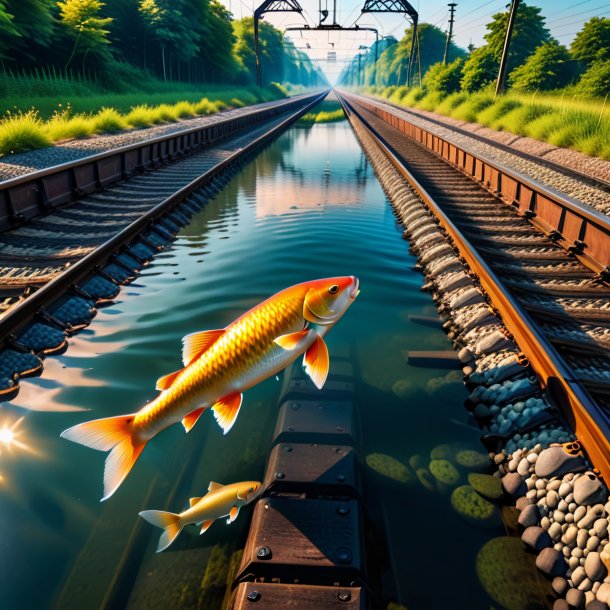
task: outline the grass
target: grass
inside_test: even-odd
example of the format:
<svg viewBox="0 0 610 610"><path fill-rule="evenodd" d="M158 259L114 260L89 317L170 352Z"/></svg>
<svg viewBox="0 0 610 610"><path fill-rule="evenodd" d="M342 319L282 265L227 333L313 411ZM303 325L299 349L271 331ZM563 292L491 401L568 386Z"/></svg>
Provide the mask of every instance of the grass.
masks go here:
<svg viewBox="0 0 610 610"><path fill-rule="evenodd" d="M305 124L324 123L337 122L345 119L345 115L339 102L332 100L328 100L322 102L319 106L317 111L308 113L301 117L300 122Z"/></svg>
<svg viewBox="0 0 610 610"><path fill-rule="evenodd" d="M536 95L529 95L511 92L494 100L493 93L486 91L471 94L455 93L442 97L436 92L427 93L421 87L413 87L399 100L402 105L428 110L468 122L475 122L494 129L529 137L561 147L568 147L588 155L610 160L610 100L585 100L565 93ZM395 101L396 86L383 90L378 88L375 93L379 96Z"/></svg>

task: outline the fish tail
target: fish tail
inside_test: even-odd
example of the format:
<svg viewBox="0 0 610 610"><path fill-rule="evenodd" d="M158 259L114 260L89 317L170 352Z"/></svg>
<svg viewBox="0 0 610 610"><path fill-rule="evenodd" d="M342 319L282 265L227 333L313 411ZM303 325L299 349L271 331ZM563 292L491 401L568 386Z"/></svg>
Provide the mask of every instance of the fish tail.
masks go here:
<svg viewBox="0 0 610 610"><path fill-rule="evenodd" d="M180 515L165 511L153 510L147 510L139 513L140 516L153 525L164 529L164 532L161 534L156 552L158 553L164 550L171 545L181 531L183 526L180 520Z"/></svg>
<svg viewBox="0 0 610 610"><path fill-rule="evenodd" d="M111 451L106 459L104 473L104 495L101 501L108 499L122 483L141 453L147 441L138 440L132 425L135 416L131 414L106 418L85 422L72 427L62 432L61 437L101 451Z"/></svg>

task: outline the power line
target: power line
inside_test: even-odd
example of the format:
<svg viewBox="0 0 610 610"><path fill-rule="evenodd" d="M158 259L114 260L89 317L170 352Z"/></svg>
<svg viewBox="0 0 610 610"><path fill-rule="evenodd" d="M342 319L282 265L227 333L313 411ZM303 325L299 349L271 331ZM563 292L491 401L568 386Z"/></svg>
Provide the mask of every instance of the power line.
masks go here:
<svg viewBox="0 0 610 610"><path fill-rule="evenodd" d="M584 11L583 11L562 17L555 21L549 23L550 26L557 21L562 21L566 19L571 19L576 16L593 12L598 11L605 8L610 7L610 4L606 4L595 8Z"/></svg>

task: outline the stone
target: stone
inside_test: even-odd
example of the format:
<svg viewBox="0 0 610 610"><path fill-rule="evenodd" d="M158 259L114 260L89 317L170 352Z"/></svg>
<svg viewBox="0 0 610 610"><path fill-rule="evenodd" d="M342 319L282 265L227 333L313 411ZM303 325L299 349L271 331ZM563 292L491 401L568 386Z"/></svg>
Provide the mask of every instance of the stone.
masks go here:
<svg viewBox="0 0 610 610"><path fill-rule="evenodd" d="M567 512L569 505L565 500L561 500L558 502L557 509L564 513Z"/></svg>
<svg viewBox="0 0 610 610"><path fill-rule="evenodd" d="M555 522L562 524L565 520L565 513L560 510L556 510L553 514L553 519L554 517Z"/></svg>
<svg viewBox="0 0 610 610"><path fill-rule="evenodd" d="M516 501L516 508L521 511L527 506L532 504L533 503L532 499L531 499L526 496L520 496Z"/></svg>
<svg viewBox="0 0 610 610"><path fill-rule="evenodd" d="M472 412L475 418L484 420L492 418L492 413L490 409L487 405L481 403L476 406Z"/></svg>
<svg viewBox="0 0 610 610"><path fill-rule="evenodd" d="M601 559L604 564L609 572L610 572L610 543L606 543L606 544L603 550L601 551L600 556Z"/></svg>
<svg viewBox="0 0 610 610"><path fill-rule="evenodd" d="M521 475L514 473L509 473L502 478L502 486L506 492L513 497L517 497L525 495L526 491L527 491L525 483Z"/></svg>
<svg viewBox="0 0 610 610"><path fill-rule="evenodd" d="M605 537L608 532L608 527L609 523L607 518L602 518L595 521L593 525L593 529L595 530L595 534L601 539Z"/></svg>
<svg viewBox="0 0 610 610"><path fill-rule="evenodd" d="M590 551L596 551L598 548L600 544L600 539L596 536L594 535L589 537L589 540L588 540L586 545L586 549Z"/></svg>
<svg viewBox="0 0 610 610"><path fill-rule="evenodd" d="M567 566L562 554L552 548L543 548L536 558L536 567L542 572L550 576L565 576Z"/></svg>
<svg viewBox="0 0 610 610"><path fill-rule="evenodd" d="M596 505L588 507L586 515L579 521L577 523L578 527L582 529L589 529L593 524L599 517L603 512L603 508L602 504L596 504Z"/></svg>
<svg viewBox="0 0 610 610"><path fill-rule="evenodd" d="M586 514L587 510L585 506L579 506L575 509L574 514L575 523L581 520Z"/></svg>
<svg viewBox="0 0 610 610"><path fill-rule="evenodd" d="M589 538L589 534L587 530L581 529L580 529L577 535L576 542L578 548L583 549L585 548Z"/></svg>
<svg viewBox="0 0 610 610"><path fill-rule="evenodd" d="M572 573L571 577L570 577L573 584L576 588L587 576L584 567L578 566Z"/></svg>
<svg viewBox="0 0 610 610"><path fill-rule="evenodd" d="M592 581L587 577L579 584L578 589L579 590L586 593L592 589Z"/></svg>
<svg viewBox="0 0 610 610"><path fill-rule="evenodd" d="M597 599L601 602L608 604L610 604L610 583L603 583L598 589L596 593Z"/></svg>
<svg viewBox="0 0 610 610"><path fill-rule="evenodd" d="M566 600L570 607L578 610L582 610L585 605L585 594L581 591L577 589L571 588L566 595Z"/></svg>
<svg viewBox="0 0 610 610"><path fill-rule="evenodd" d="M566 579L558 576L553 579L552 584L553 591L559 596L564 596L566 591L568 587L568 583Z"/></svg>
<svg viewBox="0 0 610 610"><path fill-rule="evenodd" d="M522 458L517 467L517 473L525 477L529 474L529 470L531 465L527 458Z"/></svg>
<svg viewBox="0 0 610 610"><path fill-rule="evenodd" d="M567 495L571 493L572 489L572 486L570 482L563 481L560 485L559 489L558 490L559 495L563 498L567 497Z"/></svg>
<svg viewBox="0 0 610 610"><path fill-rule="evenodd" d="M540 515L539 511L538 506L534 504L530 504L525 507L521 512L518 519L519 524L526 528L537 525L539 521Z"/></svg>
<svg viewBox="0 0 610 610"><path fill-rule="evenodd" d="M563 532L562 531L561 524L555 522L553 523L552 523L548 529L548 533L550 537L554 540L559 540Z"/></svg>
<svg viewBox="0 0 610 610"><path fill-rule="evenodd" d="M552 610L569 610L569 606L566 600L561 598L560 599L556 599L553 604Z"/></svg>
<svg viewBox="0 0 610 610"><path fill-rule="evenodd" d="M583 456L572 456L565 451L561 445L557 447L550 447L544 450L540 453L535 465L535 472L538 477L549 478L571 472L579 472L587 469Z"/></svg>
<svg viewBox="0 0 610 610"><path fill-rule="evenodd" d="M554 510L558 506L559 500L559 496L557 492L552 490L547 490L546 501L546 503L549 508Z"/></svg>
<svg viewBox="0 0 610 610"><path fill-rule="evenodd" d="M608 606L604 603L596 599L594 599L586 604L585 609L586 610L608 610Z"/></svg>
<svg viewBox="0 0 610 610"><path fill-rule="evenodd" d="M590 472L586 472L583 476L578 478L574 483L573 491L574 493L574 500L577 504L585 506L592 505L604 500L605 498L606 491L600 479L594 474Z"/></svg>
<svg viewBox="0 0 610 610"><path fill-rule="evenodd" d="M579 531L577 527L573 525L570 525L565 532L562 537L562 541L564 544L569 546L575 543L578 532Z"/></svg>
<svg viewBox="0 0 610 610"><path fill-rule="evenodd" d="M541 519L540 524L545 530L548 530L551 525L551 523L550 519L546 516Z"/></svg>
<svg viewBox="0 0 610 610"><path fill-rule="evenodd" d="M594 581L598 581L604 579L608 572L600 557L600 553L596 552L590 552L586 558L584 567L587 577Z"/></svg>
<svg viewBox="0 0 610 610"><path fill-rule="evenodd" d="M553 546L550 535L542 527L530 526L525 529L521 537L523 542L529 546L535 551L538 552L544 548Z"/></svg>

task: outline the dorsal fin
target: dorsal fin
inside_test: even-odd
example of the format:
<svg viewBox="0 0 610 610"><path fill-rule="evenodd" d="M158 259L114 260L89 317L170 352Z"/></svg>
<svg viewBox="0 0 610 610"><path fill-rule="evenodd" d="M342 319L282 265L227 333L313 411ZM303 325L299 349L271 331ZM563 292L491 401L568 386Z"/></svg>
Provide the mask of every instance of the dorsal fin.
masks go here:
<svg viewBox="0 0 610 610"><path fill-rule="evenodd" d="M183 363L185 367L192 363L195 360L213 344L217 340L224 334L225 330L221 329L219 330L213 330L197 332L187 335L183 338L182 357Z"/></svg>
<svg viewBox="0 0 610 610"><path fill-rule="evenodd" d="M201 497L194 497L189 499L189 504L191 508L201 500Z"/></svg>
<svg viewBox="0 0 610 610"><path fill-rule="evenodd" d="M156 389L161 391L169 389L176 377L184 370L182 369L171 373L161 377L157 380L156 385Z"/></svg>
<svg viewBox="0 0 610 610"><path fill-rule="evenodd" d="M208 492L212 492L222 488L224 487L224 485L217 483L213 481L210 481L208 488Z"/></svg>

